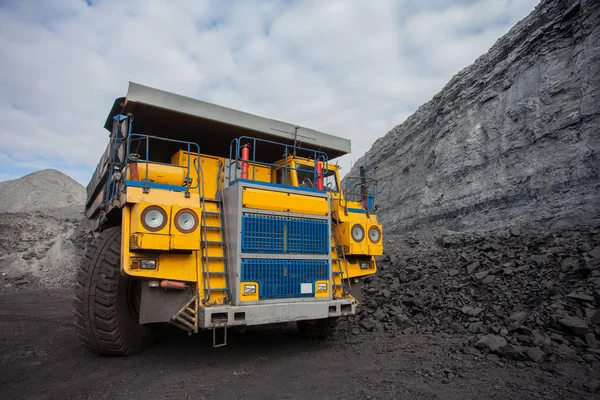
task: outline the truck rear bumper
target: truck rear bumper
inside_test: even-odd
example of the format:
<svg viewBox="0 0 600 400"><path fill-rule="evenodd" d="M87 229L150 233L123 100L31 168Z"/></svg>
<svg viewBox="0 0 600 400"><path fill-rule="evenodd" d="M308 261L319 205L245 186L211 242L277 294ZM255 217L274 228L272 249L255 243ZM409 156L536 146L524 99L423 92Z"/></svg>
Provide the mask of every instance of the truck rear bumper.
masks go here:
<svg viewBox="0 0 600 400"><path fill-rule="evenodd" d="M294 303L277 303L241 306L226 305L222 306L200 307L198 324L199 328L210 328L228 326L258 325L294 321L320 319L355 314L355 308L356 304L354 299L341 299L337 300Z"/></svg>

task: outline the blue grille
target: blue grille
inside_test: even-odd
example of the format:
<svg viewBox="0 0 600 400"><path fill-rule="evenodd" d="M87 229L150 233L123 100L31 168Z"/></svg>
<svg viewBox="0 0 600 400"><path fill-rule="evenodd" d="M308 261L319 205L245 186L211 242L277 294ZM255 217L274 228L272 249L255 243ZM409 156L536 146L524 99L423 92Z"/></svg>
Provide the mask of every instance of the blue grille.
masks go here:
<svg viewBox="0 0 600 400"><path fill-rule="evenodd" d="M244 214L242 218L242 252L251 253L265 253L280 254L284 253L303 254L328 254L328 246L330 240L328 222L323 220L284 217L249 214Z"/></svg>
<svg viewBox="0 0 600 400"><path fill-rule="evenodd" d="M284 253L284 239L285 219L281 217L264 217L259 215L249 214L245 214L242 218L242 252L263 253Z"/></svg>
<svg viewBox="0 0 600 400"><path fill-rule="evenodd" d="M317 280L329 280L329 263L325 260L276 260L248 259L242 261L241 280L245 282L258 282L259 286L259 299L273 299L286 298L313 297L314 293L301 293L301 283L311 283L314 292L314 285Z"/></svg>

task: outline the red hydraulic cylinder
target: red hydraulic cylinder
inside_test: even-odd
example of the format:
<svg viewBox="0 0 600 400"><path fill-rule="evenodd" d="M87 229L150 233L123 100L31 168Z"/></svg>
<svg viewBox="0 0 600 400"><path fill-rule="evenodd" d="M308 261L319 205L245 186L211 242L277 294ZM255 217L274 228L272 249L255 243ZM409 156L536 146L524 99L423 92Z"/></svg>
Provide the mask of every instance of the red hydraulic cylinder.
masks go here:
<svg viewBox="0 0 600 400"><path fill-rule="evenodd" d="M185 290L186 286L184 282L166 280L162 280L160 283L160 287L165 289L184 290Z"/></svg>
<svg viewBox="0 0 600 400"><path fill-rule="evenodd" d="M250 146L251 145L247 144L241 147L241 157L242 161L241 166L241 179L248 179L248 168L249 164L248 162L249 158Z"/></svg>
<svg viewBox="0 0 600 400"><path fill-rule="evenodd" d="M317 174L316 181L316 185L318 190L324 190L323 180L322 163L319 159L316 162L316 176Z"/></svg>

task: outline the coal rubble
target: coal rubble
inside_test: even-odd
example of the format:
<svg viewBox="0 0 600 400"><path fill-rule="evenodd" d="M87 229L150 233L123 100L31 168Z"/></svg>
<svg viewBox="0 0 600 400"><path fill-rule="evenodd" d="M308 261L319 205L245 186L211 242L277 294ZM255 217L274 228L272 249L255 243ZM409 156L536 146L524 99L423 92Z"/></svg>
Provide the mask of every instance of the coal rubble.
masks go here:
<svg viewBox="0 0 600 400"><path fill-rule="evenodd" d="M425 240L415 236L397 240L378 264L378 274L364 280L362 307L359 316L359 326L368 331L397 334L424 333L442 333L467 335L463 353L481 355L495 361L502 359L536 362L567 360L597 363L600 357L600 229L588 227L580 229L548 233L538 232L522 233L516 230L484 237L470 236L447 236L433 240Z"/></svg>

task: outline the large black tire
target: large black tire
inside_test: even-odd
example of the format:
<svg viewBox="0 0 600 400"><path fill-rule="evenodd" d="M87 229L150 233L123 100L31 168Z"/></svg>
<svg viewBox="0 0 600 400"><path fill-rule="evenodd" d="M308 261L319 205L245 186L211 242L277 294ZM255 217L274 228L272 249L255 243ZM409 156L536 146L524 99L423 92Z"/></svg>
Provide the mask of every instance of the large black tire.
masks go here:
<svg viewBox="0 0 600 400"><path fill-rule="evenodd" d="M324 319L297 321L298 332L303 336L308 338L319 339L324 339L328 337L334 333L338 323L338 318L326 318Z"/></svg>
<svg viewBox="0 0 600 400"><path fill-rule="evenodd" d="M138 324L139 297L141 281L128 279L120 274L121 227L113 227L105 230L90 244L86 250L84 259L78 272L73 304L76 332L83 345L91 351L100 355L130 355L138 352L153 344L156 338L153 326Z"/></svg>

